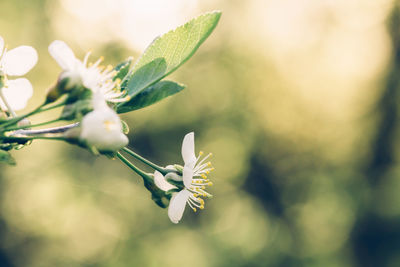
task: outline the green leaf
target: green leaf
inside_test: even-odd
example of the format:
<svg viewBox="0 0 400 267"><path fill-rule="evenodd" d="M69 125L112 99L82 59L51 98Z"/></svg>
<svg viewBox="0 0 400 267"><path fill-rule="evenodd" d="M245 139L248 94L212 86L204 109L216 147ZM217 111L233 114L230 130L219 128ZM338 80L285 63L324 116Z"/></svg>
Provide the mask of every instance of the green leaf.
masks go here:
<svg viewBox="0 0 400 267"><path fill-rule="evenodd" d="M127 87L128 95L132 97L138 94L143 90L159 81L174 71L190 58L216 27L221 15L220 11L216 11L204 14L173 30L155 39L146 50L133 67L131 76L128 82Z"/></svg>
<svg viewBox="0 0 400 267"><path fill-rule="evenodd" d="M134 58L130 57L128 59L118 64L114 69L118 73L114 76L113 80L119 79L123 80L128 73L130 67L133 59Z"/></svg>
<svg viewBox="0 0 400 267"><path fill-rule="evenodd" d="M122 113L143 108L153 104L167 97L177 93L184 89L185 86L172 81L161 81L147 88L132 98L130 101L122 103L121 105L117 106L117 112Z"/></svg>
<svg viewBox="0 0 400 267"><path fill-rule="evenodd" d="M0 150L0 162L1 162L11 165L16 165L16 161L15 160L11 155L9 152L2 150Z"/></svg>

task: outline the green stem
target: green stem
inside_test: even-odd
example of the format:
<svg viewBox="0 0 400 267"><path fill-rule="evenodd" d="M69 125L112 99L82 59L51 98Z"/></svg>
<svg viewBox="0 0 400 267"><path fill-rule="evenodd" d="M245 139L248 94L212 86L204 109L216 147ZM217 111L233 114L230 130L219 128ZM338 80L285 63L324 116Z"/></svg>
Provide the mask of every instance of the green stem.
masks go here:
<svg viewBox="0 0 400 267"><path fill-rule="evenodd" d="M53 109L60 107L64 105L65 105L65 101L64 101L60 103L46 108L42 108L48 104L45 103L43 104L39 106L39 107L28 113L14 118L10 120L9 120L2 125L0 126L1 128L5 128L9 126L17 123L23 119L33 115L39 113Z"/></svg>
<svg viewBox="0 0 400 267"><path fill-rule="evenodd" d="M118 151L117 156L124 164L125 164L139 175L146 181L148 182L152 182L153 181L152 177L134 165L119 152Z"/></svg>
<svg viewBox="0 0 400 267"><path fill-rule="evenodd" d="M12 136L10 137L6 137L3 139L8 140L18 140L25 141L38 139L49 140L55 140L64 141L66 140L65 137L59 136Z"/></svg>
<svg viewBox="0 0 400 267"><path fill-rule="evenodd" d="M4 129L7 131L13 131L22 129L38 127L54 123L61 121L63 119L58 118L50 121L49 121L37 124L31 125L26 125L18 127L8 128Z"/></svg>
<svg viewBox="0 0 400 267"><path fill-rule="evenodd" d="M42 105L40 106L34 110L24 115L16 117L8 121L1 125L1 129L2 127L3 129L9 126L17 123L23 119L32 115L40 111L40 109L44 106Z"/></svg>
<svg viewBox="0 0 400 267"><path fill-rule="evenodd" d="M154 169L158 171L164 175L172 171L165 168L159 166L153 163L139 155L133 151L129 149L126 147L125 146L122 150L124 151L135 158L146 164Z"/></svg>

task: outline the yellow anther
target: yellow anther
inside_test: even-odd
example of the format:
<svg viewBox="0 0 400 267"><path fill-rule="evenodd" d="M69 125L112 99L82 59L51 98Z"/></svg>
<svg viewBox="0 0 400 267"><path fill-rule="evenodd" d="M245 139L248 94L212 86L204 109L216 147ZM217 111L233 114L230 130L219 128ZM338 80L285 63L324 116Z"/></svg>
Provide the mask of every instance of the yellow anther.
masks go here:
<svg viewBox="0 0 400 267"><path fill-rule="evenodd" d="M208 177L204 174L201 174L201 176L204 180L205 179Z"/></svg>
<svg viewBox="0 0 400 267"><path fill-rule="evenodd" d="M205 173L208 175L210 172L208 169Z"/></svg>
<svg viewBox="0 0 400 267"><path fill-rule="evenodd" d="M208 186L212 186L213 184L214 183L210 182L209 181Z"/></svg>
<svg viewBox="0 0 400 267"><path fill-rule="evenodd" d="M205 189L205 186L201 186L201 189Z"/></svg>
<svg viewBox="0 0 400 267"><path fill-rule="evenodd" d="M117 85L120 85L121 83L121 79L119 78L118 77L115 81Z"/></svg>
<svg viewBox="0 0 400 267"><path fill-rule="evenodd" d="M193 208L193 211L196 212L198 210L195 208Z"/></svg>
<svg viewBox="0 0 400 267"><path fill-rule="evenodd" d="M196 193L192 195L195 197L198 197L200 195Z"/></svg>
<svg viewBox="0 0 400 267"><path fill-rule="evenodd" d="M199 156L201 156L205 153L202 151L201 151L199 152Z"/></svg>
<svg viewBox="0 0 400 267"><path fill-rule="evenodd" d="M200 204L203 205L204 205L204 200L200 198L197 199Z"/></svg>
<svg viewBox="0 0 400 267"><path fill-rule="evenodd" d="M198 208L203 209L204 209L204 205L202 205Z"/></svg>
<svg viewBox="0 0 400 267"><path fill-rule="evenodd" d="M103 122L104 126L107 131L109 131L113 130L114 127L115 129L115 123L113 121L107 120Z"/></svg>
<svg viewBox="0 0 400 267"><path fill-rule="evenodd" d="M212 166L211 162L207 162L207 166L210 167Z"/></svg>

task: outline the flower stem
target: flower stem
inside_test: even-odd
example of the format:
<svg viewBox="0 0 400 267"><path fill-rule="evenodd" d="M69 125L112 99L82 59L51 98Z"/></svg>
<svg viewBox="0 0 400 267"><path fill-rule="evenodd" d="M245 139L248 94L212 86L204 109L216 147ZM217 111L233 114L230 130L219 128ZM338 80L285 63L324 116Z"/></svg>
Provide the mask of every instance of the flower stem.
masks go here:
<svg viewBox="0 0 400 267"><path fill-rule="evenodd" d="M134 165L119 152L118 151L117 156L124 164L125 164L139 175L147 182L152 182L152 177Z"/></svg>
<svg viewBox="0 0 400 267"><path fill-rule="evenodd" d="M44 122L37 124L30 125L26 125L18 127L8 128L4 129L7 131L12 131L24 129L29 128L38 127L54 123L61 121L63 119L58 118L53 120L45 122Z"/></svg>
<svg viewBox="0 0 400 267"><path fill-rule="evenodd" d="M8 112L10 113L13 118L17 117L17 115L13 110L9 104L3 93L3 88L5 87L1 87L0 90L0 98L7 108Z"/></svg>
<svg viewBox="0 0 400 267"><path fill-rule="evenodd" d="M126 147L125 147L121 149L124 151L135 158L151 167L156 170L165 175L169 172L170 172L169 170L159 166L153 163L139 155L133 151L129 149Z"/></svg>
<svg viewBox="0 0 400 267"><path fill-rule="evenodd" d="M3 138L6 140L9 139L14 140L18 140L25 141L38 139L49 140L54 140L65 141L66 139L64 137L60 136L9 136L11 137L7 137Z"/></svg>
<svg viewBox="0 0 400 267"><path fill-rule="evenodd" d="M33 115L39 113L53 109L60 107L64 105L65 105L65 101L55 105L44 108L47 104L45 103L41 105L32 111L26 114L16 117L13 118L9 120L2 125L1 124L1 128L5 128L9 126L17 123L23 119Z"/></svg>

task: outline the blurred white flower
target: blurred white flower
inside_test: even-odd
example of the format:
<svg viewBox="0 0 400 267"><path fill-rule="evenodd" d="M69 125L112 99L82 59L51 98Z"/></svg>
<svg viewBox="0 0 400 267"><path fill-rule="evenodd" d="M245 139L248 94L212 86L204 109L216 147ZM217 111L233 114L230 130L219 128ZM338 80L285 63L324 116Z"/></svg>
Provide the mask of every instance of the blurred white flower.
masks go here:
<svg viewBox="0 0 400 267"><path fill-rule="evenodd" d="M94 110L83 117L81 124L81 128L80 139L90 145L95 147L101 151L116 151L122 148L128 144L128 137L123 133L121 120L114 110L107 106L105 100L101 101L101 97L95 95L93 104Z"/></svg>
<svg viewBox="0 0 400 267"><path fill-rule="evenodd" d="M200 152L197 158L195 154L194 143L194 133L192 132L185 135L182 145L182 155L184 162L182 177L174 173L169 173L164 177L160 172L156 171L154 174L154 182L161 190L166 191L178 188L174 185L168 183L169 178L175 181L183 181L184 188L179 193L173 193L169 206L168 213L170 220L174 223L178 223L182 217L187 203L196 213L197 208L204 209L204 200L200 197L211 197L211 195L205 191L205 186L210 186L213 184L207 178L206 174L213 170L211 166L211 162L204 162L212 155L211 153L201 159L203 152Z"/></svg>
<svg viewBox="0 0 400 267"><path fill-rule="evenodd" d="M32 86L28 79L22 78L12 80L8 80L7 76L22 76L32 69L37 62L38 58L37 52L33 47L27 46L20 46L8 51L5 47L3 38L0 35L0 75L3 81L2 96L7 103L6 104L0 97L0 105L3 110L8 110L7 104L8 103L11 112L25 108L28 100L32 97L33 91Z"/></svg>
<svg viewBox="0 0 400 267"><path fill-rule="evenodd" d="M82 85L87 88L93 91L93 93L101 93L107 102L119 102L127 100L120 97L125 93L119 89L120 79L113 80L116 73L111 65L110 65L105 68L99 64L105 59L101 56L94 64L88 63L88 59L91 53L89 50L86 54L83 61L77 59L69 46L64 41L54 40L49 46L48 50L52 57L53 57L63 70L63 72L60 76L60 80L67 78L69 79L68 83L68 87L73 87Z"/></svg>

